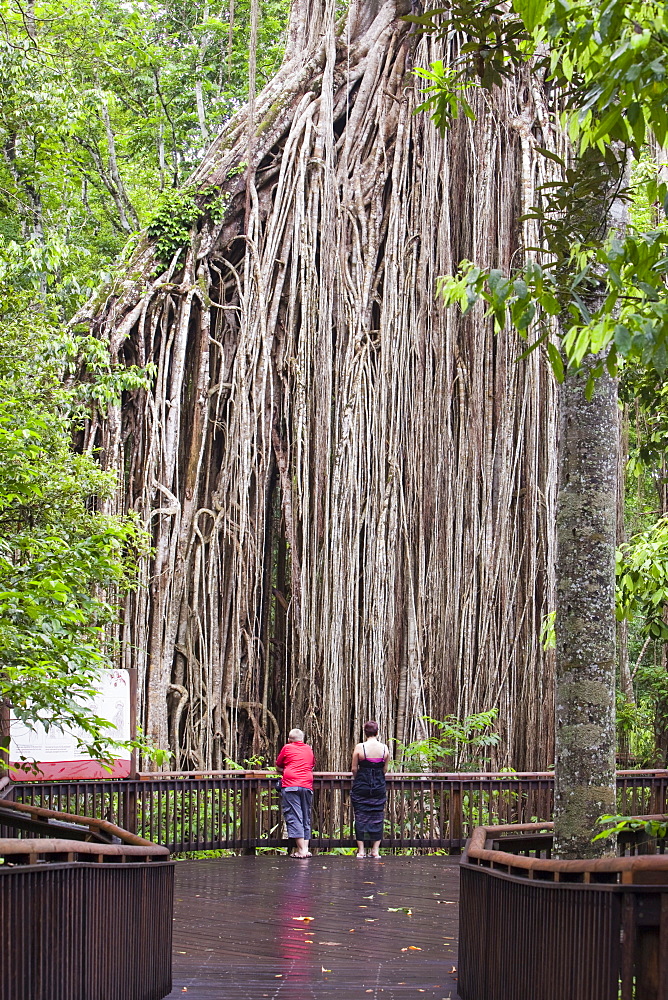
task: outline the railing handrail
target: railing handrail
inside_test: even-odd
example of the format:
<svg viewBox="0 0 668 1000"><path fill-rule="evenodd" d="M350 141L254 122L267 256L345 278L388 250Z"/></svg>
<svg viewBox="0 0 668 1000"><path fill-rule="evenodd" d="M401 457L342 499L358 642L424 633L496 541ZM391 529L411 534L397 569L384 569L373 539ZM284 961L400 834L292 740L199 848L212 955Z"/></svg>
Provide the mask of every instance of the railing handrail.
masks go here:
<svg viewBox="0 0 668 1000"><path fill-rule="evenodd" d="M9 809L15 812L30 815L40 819L52 819L72 823L87 827L93 832L98 830L109 835L117 837L122 843L137 846L152 846L152 842L138 836L106 820L53 810L5 799L0 799L0 807Z"/></svg>
<svg viewBox="0 0 668 1000"><path fill-rule="evenodd" d="M76 815L99 817L178 852L226 849L250 851L285 846L277 773L257 770L219 774L200 772L145 773L142 778L18 783L13 787L13 800L62 812L51 814L76 823ZM529 772L527 776L510 772L413 773L389 775L384 839L388 848L442 848L459 853L476 825L551 820L553 815L554 778L544 772ZM343 772L317 772L314 779L313 846L328 848L352 843L351 774ZM618 775L618 811L632 815L668 811L668 771ZM18 812L24 826L44 837L81 838L81 830L57 828L54 820L37 822ZM13 837L13 830L3 831L0 815L0 836ZM92 839L84 826L83 839Z"/></svg>
<svg viewBox="0 0 668 1000"><path fill-rule="evenodd" d="M456 781L478 779L492 779L510 780L523 778L537 780L554 778L554 771L528 772L463 772L398 772L388 771L385 777L389 780L399 778L432 779ZM173 771L139 772L136 780L171 780L202 779L222 777L263 777L274 779L279 777L278 772L265 770L253 769L235 770L187 771ZM668 769L658 768L656 769L642 769L620 770L616 772L618 778L630 776L641 777L668 777ZM335 771L327 772L313 771L314 778L330 779L351 777L351 771ZM119 779L108 779L112 781Z"/></svg>
<svg viewBox="0 0 668 1000"><path fill-rule="evenodd" d="M149 859L156 857L163 859L169 859L169 848L148 842L144 846L121 844L103 844L64 839L32 838L19 839L1 838L0 843L0 856L28 856L33 859L40 855L81 855L127 857L143 857Z"/></svg>
<svg viewBox="0 0 668 1000"><path fill-rule="evenodd" d="M505 833L525 833L554 830L554 822L504 825L491 827L479 826L475 828L467 845L463 858L464 864L470 858L487 862L491 865L500 865L511 869L515 868L530 873L538 871L554 874L617 873L641 871L668 871L668 855L644 855L575 860L568 860L527 857L500 850L492 850L485 847L487 841ZM663 814L653 814L633 818L645 820L667 819Z"/></svg>
<svg viewBox="0 0 668 1000"><path fill-rule="evenodd" d="M72 857L83 855L120 858L141 857L149 861L155 858L168 859L170 853L167 847L156 844L105 820L52 810L0 798L0 806L21 815L27 815L40 819L52 819L78 825L89 829L91 833L99 831L116 838L122 842L113 844L58 838L0 838L0 856L28 858L30 864L34 864L38 856L65 855Z"/></svg>

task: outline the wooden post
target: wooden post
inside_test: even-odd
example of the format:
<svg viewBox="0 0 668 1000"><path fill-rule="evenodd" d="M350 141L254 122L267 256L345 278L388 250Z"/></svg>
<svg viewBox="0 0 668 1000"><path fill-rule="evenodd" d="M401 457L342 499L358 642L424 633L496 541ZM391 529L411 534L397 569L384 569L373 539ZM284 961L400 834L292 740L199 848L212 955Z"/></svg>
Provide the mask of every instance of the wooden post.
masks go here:
<svg viewBox="0 0 668 1000"><path fill-rule="evenodd" d="M243 856L256 856L255 842L258 837L257 822L258 787L256 780L264 772L248 771L244 775L244 782L242 788L242 808L241 812L242 822L242 841L246 843L242 850Z"/></svg>
<svg viewBox="0 0 668 1000"><path fill-rule="evenodd" d="M122 824L127 831L137 835L137 795L135 783L129 781L124 786L122 791L123 813L123 819Z"/></svg>
<svg viewBox="0 0 668 1000"><path fill-rule="evenodd" d="M137 737L137 695L138 675L137 668L127 668L127 672L129 676L130 692L130 739L134 741ZM138 774L137 761L137 757L138 751L134 749L131 756L131 764L129 778L136 779Z"/></svg>
<svg viewBox="0 0 668 1000"><path fill-rule="evenodd" d="M668 789L665 777L661 775L657 775L652 779L650 779L650 802L649 813L654 815L659 814L664 814L668 807Z"/></svg>
<svg viewBox="0 0 668 1000"><path fill-rule="evenodd" d="M463 837L462 795L461 786L455 787L453 783L450 793L450 841L461 841ZM450 853L454 855L461 855L461 846L458 844L451 844Z"/></svg>

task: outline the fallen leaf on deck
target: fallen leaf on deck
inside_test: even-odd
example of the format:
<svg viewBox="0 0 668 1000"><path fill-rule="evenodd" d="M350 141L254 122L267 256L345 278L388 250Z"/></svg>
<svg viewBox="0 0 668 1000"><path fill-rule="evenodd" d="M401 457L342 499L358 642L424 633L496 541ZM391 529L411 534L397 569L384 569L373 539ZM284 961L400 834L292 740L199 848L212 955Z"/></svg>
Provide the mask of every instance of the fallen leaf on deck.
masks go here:
<svg viewBox="0 0 668 1000"><path fill-rule="evenodd" d="M368 899L373 899L374 897L374 895L369 895L369 896L362 897Z"/></svg>
<svg viewBox="0 0 668 1000"><path fill-rule="evenodd" d="M321 966L321 971L324 973L331 973L332 971L331 969L327 969Z"/></svg>
<svg viewBox="0 0 668 1000"><path fill-rule="evenodd" d="M318 943L319 945L332 946L340 946L341 944L340 942L324 941L319 941Z"/></svg>
<svg viewBox="0 0 668 1000"><path fill-rule="evenodd" d="M305 922L310 922L316 919L310 916L298 916L292 918L293 920Z"/></svg>
<svg viewBox="0 0 668 1000"><path fill-rule="evenodd" d="M408 946L408 950L414 950L419 951L423 950L419 947L415 946Z"/></svg>
<svg viewBox="0 0 668 1000"><path fill-rule="evenodd" d="M412 917L412 910L407 907L395 907L397 908L390 907L387 912L403 912Z"/></svg>
<svg viewBox="0 0 668 1000"><path fill-rule="evenodd" d="M365 918L365 922L375 922L377 918Z"/></svg>
<svg viewBox="0 0 668 1000"><path fill-rule="evenodd" d="M456 972L456 966L453 966L451 970L451 974L452 973Z"/></svg>

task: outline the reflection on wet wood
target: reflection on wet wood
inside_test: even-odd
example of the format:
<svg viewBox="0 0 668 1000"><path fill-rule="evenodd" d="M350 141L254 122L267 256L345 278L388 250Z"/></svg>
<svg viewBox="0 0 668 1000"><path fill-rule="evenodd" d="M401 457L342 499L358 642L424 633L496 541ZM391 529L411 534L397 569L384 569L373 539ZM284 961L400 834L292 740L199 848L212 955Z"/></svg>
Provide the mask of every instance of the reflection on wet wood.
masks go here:
<svg viewBox="0 0 668 1000"><path fill-rule="evenodd" d="M427 1000L456 999L458 865L447 857L386 857L379 861L320 855L303 862L281 857L241 857L179 863L176 870L173 991L169 998L186 997L190 1000L323 1000L334 997L338 1000L406 1000L419 995Z"/></svg>

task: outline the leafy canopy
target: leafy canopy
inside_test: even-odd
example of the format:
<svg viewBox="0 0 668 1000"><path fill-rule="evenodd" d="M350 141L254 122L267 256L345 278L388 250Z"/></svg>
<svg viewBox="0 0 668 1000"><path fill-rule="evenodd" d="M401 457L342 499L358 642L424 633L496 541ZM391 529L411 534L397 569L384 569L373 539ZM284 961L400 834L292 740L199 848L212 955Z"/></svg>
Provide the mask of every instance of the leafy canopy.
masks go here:
<svg viewBox="0 0 668 1000"><path fill-rule="evenodd" d="M668 15L664 2L620 2L573 3L566 0L514 0L511 12L502 4L458 2L412 19L422 29L452 40L459 31L466 36L451 78L433 69L426 102L438 127L447 127L454 116L451 107L466 79L474 77L486 88L525 63L549 90L561 93L559 118L573 145L567 161L546 148L537 151L556 163L555 180L539 189L539 201L527 214L539 224L542 240L539 263L533 259L513 276L463 261L457 275L441 278L437 291L447 305L458 303L465 313L482 299L499 330L509 323L534 347L545 343L557 378L564 379L564 361L576 369L587 354L606 356L609 369L615 373L620 356L665 370L668 360L668 304L666 300L668 188L657 167L636 173L632 192L625 183L627 156L640 159L649 136L662 144L668 133ZM630 230L623 240L607 232L612 204L632 196L646 200L653 208L654 224L645 231ZM559 318L563 335L558 349L555 343L555 317Z"/></svg>
<svg viewBox="0 0 668 1000"><path fill-rule="evenodd" d="M30 726L38 717L47 726L65 723L83 730L83 741L93 756L103 757L109 746L104 721L90 715L85 699L95 691L100 670L112 665L114 646L110 636L117 621L116 595L134 584L133 570L136 553L145 547L146 539L133 518L101 514L101 505L115 493L115 476L102 472L94 458L71 451L73 421L82 403L82 387L65 389L61 376L77 343L61 334L52 313L18 309L15 296L0 301L4 351L0 352L0 698L10 703L17 717ZM102 372L88 386L97 394L112 396L123 376L116 374L106 389ZM142 373L127 372L128 383L135 385Z"/></svg>

